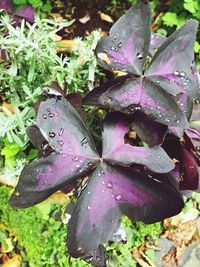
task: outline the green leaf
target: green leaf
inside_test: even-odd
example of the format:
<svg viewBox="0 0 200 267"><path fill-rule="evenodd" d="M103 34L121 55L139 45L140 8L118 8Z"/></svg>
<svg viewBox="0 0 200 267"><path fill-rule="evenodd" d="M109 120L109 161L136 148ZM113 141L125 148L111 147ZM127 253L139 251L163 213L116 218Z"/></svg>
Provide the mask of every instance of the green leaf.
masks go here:
<svg viewBox="0 0 200 267"><path fill-rule="evenodd" d="M195 121L191 122L192 125L196 126L200 126L200 121Z"/></svg>
<svg viewBox="0 0 200 267"><path fill-rule="evenodd" d="M19 5L23 5L27 3L27 1L25 0L13 0L14 4Z"/></svg>
<svg viewBox="0 0 200 267"><path fill-rule="evenodd" d="M30 161L34 159L38 156L38 150L36 149L31 149L27 157L28 160Z"/></svg>
<svg viewBox="0 0 200 267"><path fill-rule="evenodd" d="M153 249L149 249L145 251L145 254L153 261L151 262L155 262L155 251Z"/></svg>
<svg viewBox="0 0 200 267"><path fill-rule="evenodd" d="M167 12L162 18L164 25L169 26L169 27L176 26L178 25L178 21L177 14L172 12Z"/></svg>
<svg viewBox="0 0 200 267"><path fill-rule="evenodd" d="M195 48L195 53L199 53L200 51L200 46L199 42L196 41L195 43L194 50Z"/></svg>
<svg viewBox="0 0 200 267"><path fill-rule="evenodd" d="M195 13L196 12L196 8L195 10L196 3L192 0L193 1L187 0L185 0L184 5L183 3L184 8L190 12L191 13Z"/></svg>
<svg viewBox="0 0 200 267"><path fill-rule="evenodd" d="M2 153L0 154L5 156L5 158L10 158L16 155L20 150L20 149L17 143L13 142L13 143L8 142L6 138L5 141L6 139L5 143L4 141L5 145L1 152Z"/></svg>

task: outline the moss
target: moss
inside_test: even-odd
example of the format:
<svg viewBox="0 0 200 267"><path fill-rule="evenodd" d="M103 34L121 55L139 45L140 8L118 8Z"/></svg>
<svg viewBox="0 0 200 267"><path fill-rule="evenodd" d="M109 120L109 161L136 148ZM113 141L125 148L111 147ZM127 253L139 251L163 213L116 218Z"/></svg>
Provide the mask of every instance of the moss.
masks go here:
<svg viewBox="0 0 200 267"><path fill-rule="evenodd" d="M8 204L8 200L13 190L5 186L0 186L0 220L9 230L11 236L15 236L18 241L18 245L22 255L24 263L27 262L30 267L49 266L54 267L65 267L69 266L67 253L66 250L66 236L67 232L66 225L63 225L61 222L57 221L52 217L56 214L60 207L52 203L50 209L46 212L50 214L48 215L42 213L41 209L39 209L35 206L30 208L22 209L14 209ZM88 266L79 260L73 261L72 264L73 267L77 266Z"/></svg>

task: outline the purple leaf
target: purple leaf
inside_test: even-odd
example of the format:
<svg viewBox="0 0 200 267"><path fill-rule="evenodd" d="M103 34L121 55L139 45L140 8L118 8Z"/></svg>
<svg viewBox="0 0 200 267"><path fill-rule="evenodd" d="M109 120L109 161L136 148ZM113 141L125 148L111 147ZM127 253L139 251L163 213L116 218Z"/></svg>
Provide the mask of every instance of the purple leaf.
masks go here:
<svg viewBox="0 0 200 267"><path fill-rule="evenodd" d="M17 13L16 11L15 15L24 19L27 21L30 21L28 22L33 23L34 21L34 11L33 7L29 5L26 5L17 10Z"/></svg>
<svg viewBox="0 0 200 267"><path fill-rule="evenodd" d="M142 71L145 60L149 50L150 38L150 13L149 4L145 4L143 1L139 1L136 5L129 9L126 14L121 17L113 26L110 31L109 37L102 38L99 42L96 48L95 53L97 56L97 58L102 67L109 70L118 69L125 72L129 72L135 74L142 74Z"/></svg>
<svg viewBox="0 0 200 267"><path fill-rule="evenodd" d="M26 129L27 135L29 139L34 146L35 147L39 150L39 157L50 155L53 151L52 147L51 147L42 134L40 130L37 125L31 125Z"/></svg>
<svg viewBox="0 0 200 267"><path fill-rule="evenodd" d="M135 112L133 115L132 125L131 129L136 131L137 134L140 138L141 139L150 146L156 146L162 144L165 136L167 132L167 126L164 125L152 120L146 115L140 112Z"/></svg>
<svg viewBox="0 0 200 267"><path fill-rule="evenodd" d="M155 147L151 148L147 147L139 147L133 146L129 144L125 144L124 137L127 132L128 132L129 128L129 123L123 119L123 117L120 118L120 114L115 113L110 116L108 116L104 124L103 141L103 156L102 156L105 161L124 166L129 166L133 164L137 164L144 165L150 170L157 173L166 173L172 170L175 166L173 162L167 155L161 147Z"/></svg>
<svg viewBox="0 0 200 267"><path fill-rule="evenodd" d="M183 179L181 180L179 189L182 190L195 190L198 188L199 182L199 170L195 156L193 152L192 151L188 151L185 147L181 147L182 162L181 167L181 172L183 176Z"/></svg>
<svg viewBox="0 0 200 267"><path fill-rule="evenodd" d="M70 185L70 183L84 175L92 168L92 164L95 164L95 161L90 159L84 158L83 157L75 158L72 156L68 155L64 158L63 155L53 153L47 157L39 159L34 161L24 168L20 176L19 181L17 185L13 194L10 199L10 202L13 207L22 208L31 206L40 202L46 199L52 194L67 185Z"/></svg>
<svg viewBox="0 0 200 267"><path fill-rule="evenodd" d="M12 2L14 1L8 0L2 0L0 3L0 9L4 9L7 13L11 14L13 11L13 3Z"/></svg>
<svg viewBox="0 0 200 267"><path fill-rule="evenodd" d="M104 83L99 87L95 88L90 92L87 94L83 101L83 104L92 105L99 105L99 104L98 100L100 96L106 92L106 91L114 86L118 85L123 84L123 82L130 76L126 75L122 75L124 76L115 77L117 78L111 79L111 80Z"/></svg>
<svg viewBox="0 0 200 267"><path fill-rule="evenodd" d="M194 47L195 37L198 25L198 22L194 20L190 20L176 31L162 44L160 48L155 55L152 60L149 67L145 73L145 76L148 76L152 81L156 82L160 82L160 86L169 93L176 94L180 93L185 92L193 98L197 98L199 96L198 87L197 83L194 81L193 76L191 72L191 65L194 59Z"/></svg>
<svg viewBox="0 0 200 267"><path fill-rule="evenodd" d="M177 105L174 99L157 85L153 83L147 79L142 80L141 78L135 79L130 78L125 81L122 85L117 85L112 87L99 98L99 103L115 110L130 114L134 112L139 109L147 115L159 122L165 125L173 126L177 127L180 136L183 135L184 129L188 127L188 123L185 115Z"/></svg>
<svg viewBox="0 0 200 267"><path fill-rule="evenodd" d="M84 257L83 259L88 263L96 267L106 267L107 265L108 259L107 259L105 247L103 245L99 245L99 247L85 256Z"/></svg>
<svg viewBox="0 0 200 267"><path fill-rule="evenodd" d="M182 190L195 190L198 188L199 178L199 174L197 160L195 153L195 149L189 137L185 134L184 133L184 138L180 141L177 137L169 135L165 140L163 147L167 153L176 163L176 168L171 174L174 178L176 181L180 181L179 188Z"/></svg>
<svg viewBox="0 0 200 267"><path fill-rule="evenodd" d="M198 85L199 90L200 92L200 76L197 66L195 62L193 62L192 67L192 74L194 78Z"/></svg>
<svg viewBox="0 0 200 267"><path fill-rule="evenodd" d="M186 116L188 120L190 119L192 112L193 107L193 103L192 99L185 94L179 94L174 98L177 104L180 109ZM179 127L173 126L169 126L168 128L168 132L173 134L177 136L177 137L181 137L183 133L181 132L180 131Z"/></svg>
<svg viewBox="0 0 200 267"><path fill-rule="evenodd" d="M77 257L86 255L95 249L101 244L109 240L115 232L119 219L123 215L127 215L133 221L139 220L148 223L152 223L174 215L180 212L183 206L183 201L179 194L171 187L163 184L129 169L118 168L103 164L98 167L93 174L86 188L82 193L78 201L69 223L67 244L69 253L74 257Z"/></svg>
<svg viewBox="0 0 200 267"><path fill-rule="evenodd" d="M167 39L166 37L156 33L152 33L151 35L151 39L149 52L149 56L152 57L154 56L155 52L155 50L159 48L166 40Z"/></svg>
<svg viewBox="0 0 200 267"><path fill-rule="evenodd" d="M68 101L63 98L59 100L50 98L46 101L41 103L37 118L37 124L28 128L28 134L32 141L43 153L44 157L34 161L29 166L25 167L20 176L15 192L11 198L12 205L16 207L25 207L33 205L40 202L56 191L80 177L86 174L89 170L93 169L99 158L94 146L93 141L87 129L78 114L70 104Z"/></svg>
<svg viewBox="0 0 200 267"><path fill-rule="evenodd" d="M58 153L60 153L64 156L68 155L76 157L98 158L99 157L96 151L96 149L90 134L79 115L78 114L67 100L63 98L59 100L51 98L46 101L41 103L38 114L36 122L37 126L39 127L42 134L48 142L51 147Z"/></svg>

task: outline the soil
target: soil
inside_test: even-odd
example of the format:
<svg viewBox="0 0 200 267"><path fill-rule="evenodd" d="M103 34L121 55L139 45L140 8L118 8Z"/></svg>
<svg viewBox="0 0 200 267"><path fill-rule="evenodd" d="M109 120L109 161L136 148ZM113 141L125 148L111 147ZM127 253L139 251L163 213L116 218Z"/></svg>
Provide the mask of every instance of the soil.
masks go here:
<svg viewBox="0 0 200 267"><path fill-rule="evenodd" d="M93 1L87 0L73 0L69 1L62 1L62 3L59 1L53 1L53 8L52 13L58 13L65 18L75 19L75 21L70 32L68 32L67 39L72 39L78 36L83 37L92 31L99 28L103 31L108 32L112 25L112 23L104 20L100 17L100 13L103 13L107 15L114 21L115 21L121 16L124 11L128 9L131 5L127 0L123 1L118 1L121 3L115 7L111 5L111 0L100 0L102 1L94 0ZM85 23L80 23L80 19L85 17L87 15L90 19Z"/></svg>

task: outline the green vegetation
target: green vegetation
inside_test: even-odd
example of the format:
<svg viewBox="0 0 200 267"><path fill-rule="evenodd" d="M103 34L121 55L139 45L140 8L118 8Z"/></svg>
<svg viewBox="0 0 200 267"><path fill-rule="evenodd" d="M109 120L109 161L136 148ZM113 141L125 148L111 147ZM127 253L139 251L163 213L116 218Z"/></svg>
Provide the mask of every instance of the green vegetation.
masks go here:
<svg viewBox="0 0 200 267"><path fill-rule="evenodd" d="M127 236L128 239L126 244L113 243L110 247L109 245L107 249L109 253L110 262L110 266L132 266L136 266L136 262L133 259L132 253L133 249L149 242L149 243L156 244L159 237L162 231L162 224L158 223L147 225L141 222L138 222L133 225L131 221L126 217L124 216L122 220L123 225L125 229Z"/></svg>

